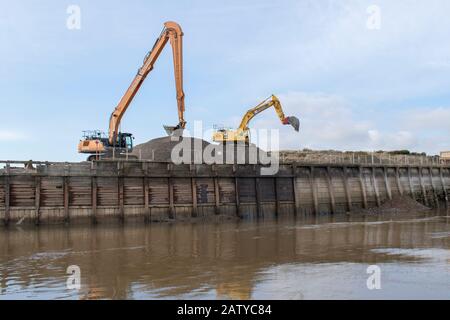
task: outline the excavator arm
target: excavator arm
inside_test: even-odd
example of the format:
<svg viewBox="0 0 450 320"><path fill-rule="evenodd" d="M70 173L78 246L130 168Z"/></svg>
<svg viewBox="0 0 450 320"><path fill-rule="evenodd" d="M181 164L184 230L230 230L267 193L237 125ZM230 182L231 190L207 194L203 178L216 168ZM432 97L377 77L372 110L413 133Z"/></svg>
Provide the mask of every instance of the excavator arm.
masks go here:
<svg viewBox="0 0 450 320"><path fill-rule="evenodd" d="M119 132L119 126L122 118L127 109L146 77L153 68L155 63L166 44L169 40L172 47L174 68L179 124L173 127L163 126L170 135L176 130L185 128L184 111L185 111L183 85L182 45L182 39L183 33L181 27L175 22L170 21L164 23L164 28L155 43L152 49L145 58L143 64L139 69L135 77L113 112L110 117L109 128L109 134L108 136L110 145L114 146L117 140L117 136Z"/></svg>
<svg viewBox="0 0 450 320"><path fill-rule="evenodd" d="M274 94L253 108L247 111L240 123L238 130L244 131L249 130L248 124L256 115L265 110L273 106L279 118L283 124L289 124L293 126L296 131L299 131L299 120L295 117L285 117L281 104L278 98Z"/></svg>
<svg viewBox="0 0 450 320"><path fill-rule="evenodd" d="M284 125L291 124L296 131L300 131L299 130L300 123L298 118L294 116L287 117L285 116L280 102L276 96L273 95L268 98L253 108L247 111L243 117L239 126L237 129L222 129L216 130L213 134L213 141L222 143L235 142L233 143L242 142L249 143L249 129L248 125L251 120L258 114L263 111L273 106L279 118Z"/></svg>

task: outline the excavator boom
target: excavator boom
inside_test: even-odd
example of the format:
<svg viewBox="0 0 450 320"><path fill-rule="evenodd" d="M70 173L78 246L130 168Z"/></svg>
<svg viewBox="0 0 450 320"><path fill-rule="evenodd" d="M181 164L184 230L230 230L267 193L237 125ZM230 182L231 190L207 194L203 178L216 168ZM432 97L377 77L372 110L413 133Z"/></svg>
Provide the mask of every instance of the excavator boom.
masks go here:
<svg viewBox="0 0 450 320"><path fill-rule="evenodd" d="M155 63L166 44L169 40L172 47L174 68L179 122L177 126L172 127L164 126L165 129L170 133L177 129L184 129L186 123L184 119L184 110L185 112L183 85L182 45L182 39L183 33L181 27L175 22L170 21L164 23L164 28L155 43L152 49L145 58L143 64L139 69L135 77L110 117L109 126L109 132L108 136L110 145L115 146L119 132L119 126L123 116L146 77L153 68Z"/></svg>
<svg viewBox="0 0 450 320"><path fill-rule="evenodd" d="M263 101L259 104L253 108L247 111L240 123L238 129L243 130L248 130L248 124L252 118L261 112L273 106L279 118L283 124L289 124L293 126L296 131L299 131L299 122L298 118L294 117L285 117L281 104L278 98L274 94L272 96Z"/></svg>
<svg viewBox="0 0 450 320"><path fill-rule="evenodd" d="M169 135L181 135L186 123L184 119L185 104L184 103L183 80L182 41L183 33L180 26L176 22L169 21L164 23L164 27L161 33L150 52L145 57L142 65L139 69L131 84L112 113L109 120L109 131L107 135L97 130L85 132L83 139L78 143L78 152L90 154L88 160L113 157L119 157L131 158L136 156L129 155L133 148L133 137L131 133L119 132L120 123L123 116L146 77L153 68L156 61L167 43L170 42L172 48L176 89L176 93L179 123L175 126L163 126Z"/></svg>
<svg viewBox="0 0 450 320"><path fill-rule="evenodd" d="M239 126L236 130L232 130L222 129L215 132L213 136L213 141L224 143L229 142L244 142L249 143L249 130L248 125L251 120L258 114L263 111L273 106L281 122L285 125L289 124L296 130L294 131L299 131L300 123L298 118L294 116L285 117L285 116L280 102L276 96L272 95L272 96L263 101L259 104L246 112L241 121Z"/></svg>

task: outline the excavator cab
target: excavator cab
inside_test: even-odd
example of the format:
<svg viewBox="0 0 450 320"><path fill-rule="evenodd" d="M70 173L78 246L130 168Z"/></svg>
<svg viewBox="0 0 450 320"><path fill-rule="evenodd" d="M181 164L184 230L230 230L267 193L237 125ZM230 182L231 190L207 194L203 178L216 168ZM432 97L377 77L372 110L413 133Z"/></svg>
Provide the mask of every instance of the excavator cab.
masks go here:
<svg viewBox="0 0 450 320"><path fill-rule="evenodd" d="M133 142L134 138L132 134L130 133L123 133L119 132L117 140L117 144L116 147L122 149L126 150L130 153L133 149Z"/></svg>
<svg viewBox="0 0 450 320"><path fill-rule="evenodd" d="M83 131L83 138L78 145L78 152L90 154L90 156L86 159L89 161L105 158L122 158L126 157L131 159L136 157L128 154L133 151L133 142L134 138L131 133L123 133L119 132L117 138L115 145L110 145L108 137L102 132L98 130Z"/></svg>

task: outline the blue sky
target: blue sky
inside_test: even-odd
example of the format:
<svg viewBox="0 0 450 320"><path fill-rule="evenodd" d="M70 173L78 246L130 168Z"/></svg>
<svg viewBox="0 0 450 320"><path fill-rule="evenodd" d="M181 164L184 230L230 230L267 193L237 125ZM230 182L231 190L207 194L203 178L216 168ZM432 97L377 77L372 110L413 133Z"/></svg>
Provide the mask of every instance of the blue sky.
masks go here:
<svg viewBox="0 0 450 320"><path fill-rule="evenodd" d="M280 125L273 112L267 111L252 122L252 128L279 128L281 137L280 148L287 149L305 148L351 150L405 149L435 153L450 148L450 39L450 1L378 1L334 0L272 1L76 1L0 1L0 159L71 161L83 160L85 156L77 154L76 146L84 129L107 129L109 116L134 76L144 57L161 31L164 20L178 21L184 30L184 77L188 128L197 120L202 120L205 130L217 123L235 127L246 110L273 93L279 96L287 114L299 116L302 130L298 133ZM164 135L162 124L174 125L177 121L171 51L167 47L122 120L122 130L134 133L137 144ZM68 5L78 5L81 10L81 30L69 30L66 26ZM374 4L380 9L380 29L367 29L368 7Z"/></svg>

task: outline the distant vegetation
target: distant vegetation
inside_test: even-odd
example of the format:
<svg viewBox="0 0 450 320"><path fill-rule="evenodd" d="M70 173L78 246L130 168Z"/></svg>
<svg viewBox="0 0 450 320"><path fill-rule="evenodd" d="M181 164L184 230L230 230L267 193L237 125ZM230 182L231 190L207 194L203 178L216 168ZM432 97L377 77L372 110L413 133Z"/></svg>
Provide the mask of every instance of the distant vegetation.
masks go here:
<svg viewBox="0 0 450 320"><path fill-rule="evenodd" d="M412 152L408 150L397 150L393 151L376 151L376 153L387 153L393 155L410 155L421 156L425 156L428 155L424 152L420 153L414 152Z"/></svg>
<svg viewBox="0 0 450 320"><path fill-rule="evenodd" d="M312 153L333 154L340 153L349 154L369 155L373 153L372 152L366 151L341 151L329 149L330 150L313 150L308 148L304 148L304 149L300 151L292 150L280 150L280 152L297 152ZM391 151L377 150L379 151L374 151L375 154L380 154L401 155L422 156L426 156L428 155L424 152L420 153L407 150L395 150Z"/></svg>

